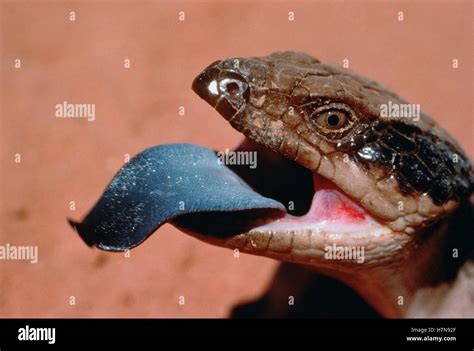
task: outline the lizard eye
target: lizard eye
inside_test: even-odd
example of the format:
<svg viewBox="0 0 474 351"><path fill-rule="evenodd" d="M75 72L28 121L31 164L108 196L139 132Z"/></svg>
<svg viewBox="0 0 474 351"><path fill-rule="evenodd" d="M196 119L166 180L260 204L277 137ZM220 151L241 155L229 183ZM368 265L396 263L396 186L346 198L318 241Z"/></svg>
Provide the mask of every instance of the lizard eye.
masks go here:
<svg viewBox="0 0 474 351"><path fill-rule="evenodd" d="M347 123L348 117L346 113L342 111L336 110L327 110L329 111L324 111L319 114L316 118L316 123L320 125L321 127L333 130L336 130L342 127Z"/></svg>
<svg viewBox="0 0 474 351"><path fill-rule="evenodd" d="M343 135L347 131L352 128L357 118L353 110L345 104L341 103L332 103L330 104L321 106L311 111L310 117L317 129L323 134L329 137L338 137Z"/></svg>

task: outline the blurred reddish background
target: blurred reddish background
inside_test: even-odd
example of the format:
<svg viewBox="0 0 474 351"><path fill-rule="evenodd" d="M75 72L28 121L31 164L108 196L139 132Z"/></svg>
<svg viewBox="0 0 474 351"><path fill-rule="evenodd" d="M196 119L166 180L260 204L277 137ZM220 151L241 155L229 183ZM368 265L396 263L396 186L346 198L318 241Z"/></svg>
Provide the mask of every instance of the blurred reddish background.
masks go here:
<svg viewBox="0 0 474 351"><path fill-rule="evenodd" d="M88 248L67 224L66 217L81 219L94 203L123 162L124 154L133 155L149 146L173 142L190 142L216 149L233 148L242 137L190 90L192 79L210 62L230 56L258 56L281 50L305 51L323 60L339 63L346 57L352 70L375 79L391 88L412 103L418 103L453 135L473 158L472 79L472 3L468 1L427 1L417 4L405 2L273 2L209 1L205 2L153 1L141 2L1 1L1 95L1 245L39 245L39 260L36 265L25 261L0 261L0 317L96 316L177 317L227 317L233 305L258 297L270 281L277 263L268 259L244 255L235 260L231 251L206 245L181 233L169 225L163 227L127 258L121 253L107 253ZM55 105L63 102L96 104L96 120L55 118ZM124 69L124 59L131 59L131 69ZM452 59L459 59L459 69L452 69ZM76 211L69 211L69 201L76 201ZM185 11L185 22L178 21L179 11ZM404 11L404 22L397 21L398 11ZM288 11L296 13L294 22L288 21ZM19 165L13 161L17 152L23 158ZM185 306L178 305L178 296L185 296ZM179 106L185 106L185 117L178 115ZM76 21L69 21L69 11L75 11ZM15 68L15 59L21 59L22 68ZM69 305L71 295L75 297L76 305Z"/></svg>

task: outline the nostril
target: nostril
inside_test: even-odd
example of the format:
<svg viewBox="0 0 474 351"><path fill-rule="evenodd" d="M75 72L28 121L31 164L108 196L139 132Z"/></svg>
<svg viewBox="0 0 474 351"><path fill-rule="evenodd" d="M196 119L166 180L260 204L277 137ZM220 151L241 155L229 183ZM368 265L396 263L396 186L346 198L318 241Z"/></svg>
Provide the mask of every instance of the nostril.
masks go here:
<svg viewBox="0 0 474 351"><path fill-rule="evenodd" d="M226 85L226 89L228 93L232 94L238 91L239 89L239 85L235 82L230 82Z"/></svg>

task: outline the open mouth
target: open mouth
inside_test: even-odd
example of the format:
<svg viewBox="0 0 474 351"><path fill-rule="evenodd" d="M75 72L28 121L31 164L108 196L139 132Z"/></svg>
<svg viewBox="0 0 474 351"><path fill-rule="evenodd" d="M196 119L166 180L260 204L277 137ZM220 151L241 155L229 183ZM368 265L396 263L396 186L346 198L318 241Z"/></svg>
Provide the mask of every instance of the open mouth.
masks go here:
<svg viewBox="0 0 474 351"><path fill-rule="evenodd" d="M253 233L266 231L281 232L307 233L324 235L332 239L336 239L348 235L355 237L365 237L371 235L377 236L391 232L391 231L374 218L363 208L345 194L341 189L331 182L316 173L313 173L313 195L308 212L301 216L296 216L289 214L272 222L253 229Z"/></svg>
<svg viewBox="0 0 474 351"><path fill-rule="evenodd" d="M290 233L297 236L318 235L336 240L347 236L358 237L378 236L392 232L389 228L385 226L381 220L372 215L334 183L322 176L250 140L246 139L233 153L255 153L258 157L258 167L252 169L247 165L227 165L260 195L273 199L285 205L287 211L284 215L280 213L275 216L261 217L260 222L264 221L266 223L250 222L245 229L252 235L271 233L273 235L286 235ZM225 228L220 228L220 233L226 233ZM245 220L240 219L244 224Z"/></svg>
<svg viewBox="0 0 474 351"><path fill-rule="evenodd" d="M334 243L355 244L373 242L376 238L392 232L382 221L371 214L335 184L322 176L246 138L241 145L229 153L255 153L258 157L257 167L253 168L243 164L238 165L232 164L226 165L241 179L252 188L255 194L274 200L285 206L286 211L271 209L249 209L237 211L205 212L187 214L174 219L173 224L182 230L204 241L214 244L237 248L256 253L261 252L278 257L293 253L298 257L313 259L319 255L315 250Z"/></svg>

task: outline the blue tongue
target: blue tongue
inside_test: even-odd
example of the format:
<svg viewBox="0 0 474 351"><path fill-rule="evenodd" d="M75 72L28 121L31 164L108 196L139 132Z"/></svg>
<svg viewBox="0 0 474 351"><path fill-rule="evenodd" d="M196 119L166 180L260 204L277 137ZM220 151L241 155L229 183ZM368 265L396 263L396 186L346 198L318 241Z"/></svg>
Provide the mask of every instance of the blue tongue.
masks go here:
<svg viewBox="0 0 474 351"><path fill-rule="evenodd" d="M261 216L272 217L285 213L285 207L277 201L262 196L253 190L236 174L227 167L219 163L216 155L212 150L191 144L169 144L150 148L137 155L116 174L95 206L81 223L69 222L87 244L107 251L123 251L139 245L158 228L165 223L169 222L185 230L206 235L219 235L218 231L223 231L224 235L232 234L242 228L245 221L262 220Z"/></svg>

